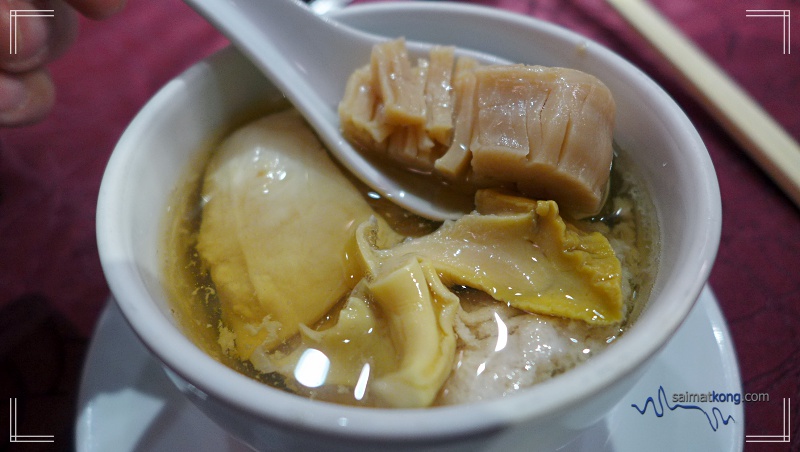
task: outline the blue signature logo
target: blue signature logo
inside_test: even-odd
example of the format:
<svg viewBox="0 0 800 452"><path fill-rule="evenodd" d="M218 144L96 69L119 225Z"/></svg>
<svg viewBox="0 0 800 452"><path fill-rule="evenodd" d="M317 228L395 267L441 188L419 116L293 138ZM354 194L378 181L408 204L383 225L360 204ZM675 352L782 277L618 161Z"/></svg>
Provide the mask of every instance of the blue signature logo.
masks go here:
<svg viewBox="0 0 800 452"><path fill-rule="evenodd" d="M709 424L713 431L717 431L721 424L726 425L731 422L736 423L732 415L724 416L719 408L714 407L709 411L697 405L684 404L678 403L671 405L667 397L663 386L660 386L658 392L656 401L652 397L648 397L645 402L642 409L636 404L630 404L643 416L647 411L649 406L653 406L653 411L658 418L663 417L667 407L671 412L677 409L692 410L696 410L704 414Z"/></svg>

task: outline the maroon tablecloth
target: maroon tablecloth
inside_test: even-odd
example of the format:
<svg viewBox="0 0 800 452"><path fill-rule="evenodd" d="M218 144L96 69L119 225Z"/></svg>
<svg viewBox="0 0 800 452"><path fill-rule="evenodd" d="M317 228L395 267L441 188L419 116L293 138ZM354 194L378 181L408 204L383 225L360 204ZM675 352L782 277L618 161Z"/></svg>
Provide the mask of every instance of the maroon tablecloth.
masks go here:
<svg viewBox="0 0 800 452"><path fill-rule="evenodd" d="M59 96L53 113L42 124L0 131L0 387L5 399L15 396L20 401L19 430L52 434L63 440L39 448L69 450L81 361L95 322L109 295L99 264L94 230L95 204L104 167L118 137L140 107L165 82L201 58L226 45L226 40L179 0L132 0L121 14L102 22L82 21L81 37L66 55L51 66ZM729 323L741 367L745 393L769 393L771 403L746 403L746 434L781 434L784 425L778 411L782 398L792 398L790 432L795 451L800 447L800 232L800 211L690 96L668 64L605 3L598 0L487 0L470 2L488 4L555 22L600 41L633 62L660 83L688 113L705 141L715 165L721 189L724 216L721 246L710 282ZM653 0L653 4L737 80L796 138L800 140L800 37L800 2L789 0L724 1ZM783 54L785 34L780 18L746 18L746 9L789 10L789 54ZM787 445L761 445L766 450L787 450ZM36 450L33 444L19 450Z"/></svg>

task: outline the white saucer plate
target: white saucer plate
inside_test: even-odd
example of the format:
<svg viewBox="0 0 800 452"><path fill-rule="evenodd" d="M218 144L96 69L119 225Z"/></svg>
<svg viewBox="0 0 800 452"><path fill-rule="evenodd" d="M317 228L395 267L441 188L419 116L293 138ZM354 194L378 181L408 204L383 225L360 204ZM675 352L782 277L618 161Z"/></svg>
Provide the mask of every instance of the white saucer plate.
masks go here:
<svg viewBox="0 0 800 452"><path fill-rule="evenodd" d="M702 450L715 451L742 451L744 435L744 406L731 400L742 393L739 370L729 331L712 291L706 286L690 316L641 379L603 421L558 451L565 452L591 451L599 452ZM211 421L184 397L167 378L159 362L146 350L124 320L114 302L110 300L99 321L88 352L81 385L75 435L77 452L110 451L199 451L250 451ZM703 397L713 399L705 402L695 400Z"/></svg>

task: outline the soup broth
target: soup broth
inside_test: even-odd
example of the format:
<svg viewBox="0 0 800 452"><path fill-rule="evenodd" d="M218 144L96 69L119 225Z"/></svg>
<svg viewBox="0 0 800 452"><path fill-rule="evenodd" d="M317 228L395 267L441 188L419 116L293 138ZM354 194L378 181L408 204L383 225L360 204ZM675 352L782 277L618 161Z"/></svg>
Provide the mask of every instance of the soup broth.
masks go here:
<svg viewBox="0 0 800 452"><path fill-rule="evenodd" d="M658 233L654 210L642 179L623 150L615 148L608 198L599 214L582 220L568 220L569 227L583 234L600 233L608 241L621 266L622 320L608 324L594 324L583 320L529 312L496 300L484 291L469 287L451 278L441 278L446 290L455 295L457 302L448 307L434 299L434 316L441 318L451 310L452 359L442 359L444 382L436 386L432 400L419 403L424 406L454 404L505 396L565 372L610 346L636 317L646 302L657 269ZM348 290L325 315L273 346L257 348L249 359L242 359L236 334L223 313L219 292L206 261L198 250L198 240L207 200L203 194L204 172L219 143L214 142L208 152L201 153L181 182L166 217L164 276L175 316L187 336L212 357L251 378L298 395L345 404L368 406L404 406L404 400L386 402L392 397L370 389L380 384L385 376L398 374L396 361L403 361L404 345L398 343L393 314L372 295L366 294L360 304L352 301ZM443 225L413 215L383 198L351 177L346 176L373 212L401 237L424 237L433 235ZM381 351L366 350L355 363L351 354L340 354L329 339L335 333L338 342L384 347ZM363 330L336 330L353 314L369 308L370 328ZM322 374L306 375L300 370L303 365L326 369ZM356 285L353 291L362 291L362 286Z"/></svg>

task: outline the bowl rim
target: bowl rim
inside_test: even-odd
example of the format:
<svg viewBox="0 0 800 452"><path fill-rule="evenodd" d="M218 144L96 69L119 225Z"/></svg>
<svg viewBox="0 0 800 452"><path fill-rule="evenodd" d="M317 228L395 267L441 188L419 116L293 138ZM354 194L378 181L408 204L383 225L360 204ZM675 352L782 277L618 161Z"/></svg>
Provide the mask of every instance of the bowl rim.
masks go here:
<svg viewBox="0 0 800 452"><path fill-rule="evenodd" d="M168 84L146 103L123 134L110 159L101 185L97 214L98 248L108 283L125 317L147 348L172 370L197 388L235 408L290 429L357 438L397 441L473 435L525 420L562 413L609 387L617 380L635 371L662 348L688 315L706 282L717 251L721 226L721 209L717 181L711 160L699 135L680 107L653 81L630 63L602 45L567 29L538 19L494 8L467 4L398 2L355 5L336 13L333 17L349 17L370 14L391 14L401 9L423 13L451 13L456 6L459 14L472 15L510 23L577 43L592 42L594 57L625 72L632 81L667 108L669 113L664 119L673 129L686 131L682 137L692 152L686 152L690 167L698 169L702 189L697 193L692 213L705 219L695 238L697 265L675 270L687 284L681 287L666 286L659 295L677 300L661 320L655 334L635 327L601 354L559 377L539 384L511 397L470 403L468 411L462 405L417 409L381 409L352 407L310 400L267 387L221 364L203 352L180 333L154 304L137 302L148 297L133 265L121 268L108 266L109 259L121 250L125 231L123 206L114 204L121 188L115 179L124 174L127 161L135 150L132 146L152 115L169 100L175 86ZM234 50L228 48L186 71L175 79L189 86L206 75L209 67Z"/></svg>

